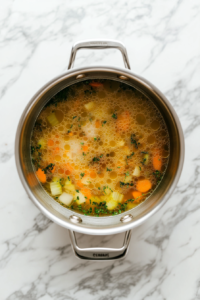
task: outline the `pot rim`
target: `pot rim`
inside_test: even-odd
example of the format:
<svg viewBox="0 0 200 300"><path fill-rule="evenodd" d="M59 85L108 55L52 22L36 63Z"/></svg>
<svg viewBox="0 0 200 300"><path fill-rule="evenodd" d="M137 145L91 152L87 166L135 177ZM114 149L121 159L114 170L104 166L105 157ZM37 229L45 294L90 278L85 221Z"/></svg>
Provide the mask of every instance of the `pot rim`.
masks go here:
<svg viewBox="0 0 200 300"><path fill-rule="evenodd" d="M171 195L177 184L181 174L183 166L185 149L183 131L178 117L175 111L170 103L160 90L155 87L152 83L140 76L133 73L132 71L125 69L108 66L94 66L90 67L86 67L78 68L71 69L64 73L54 78L48 82L41 88L35 94L28 103L25 108L22 114L17 128L15 142L15 159L18 173L23 186L27 193L29 197L33 202L40 210L43 214L57 224L68 229L81 233L92 235L106 235L115 234L129 230L140 225L161 208ZM45 93L53 84L66 78L74 76L74 80L77 75L84 74L91 72L98 72L104 71L105 72L115 73L119 76L124 76L134 80L135 79L139 81L149 89L151 90L161 98L169 109L172 114L176 124L179 136L180 142L180 150L179 163L177 171L171 184L167 192L160 202L157 203L150 211L145 214L139 219L130 221L131 222L111 225L107 225L107 227L101 228L91 228L86 225L88 224L76 224L72 223L69 219L62 219L52 213L40 203L37 199L33 194L26 181L24 174L22 170L19 152L20 137L22 129L27 113L30 109L33 104L41 94ZM127 213L131 213L131 210L126 212ZM87 81L87 77L83 79ZM118 216L113 216L114 219ZM123 81L127 84L129 82Z"/></svg>

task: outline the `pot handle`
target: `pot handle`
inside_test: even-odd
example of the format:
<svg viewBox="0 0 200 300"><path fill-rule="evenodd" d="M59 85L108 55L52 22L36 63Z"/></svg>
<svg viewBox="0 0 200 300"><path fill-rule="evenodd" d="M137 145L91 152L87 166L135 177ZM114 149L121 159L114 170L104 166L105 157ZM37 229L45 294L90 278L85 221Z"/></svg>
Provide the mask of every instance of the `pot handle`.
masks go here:
<svg viewBox="0 0 200 300"><path fill-rule="evenodd" d="M124 63L126 68L130 69L130 65L128 57L127 51L123 43L119 41L113 40L85 40L75 43L72 47L69 63L68 68L69 69L73 68L73 67L76 56L77 51L80 49L108 49L112 48L117 49L121 51Z"/></svg>
<svg viewBox="0 0 200 300"><path fill-rule="evenodd" d="M75 255L79 258L85 260L101 261L116 260L125 257L128 251L129 244L131 236L131 230L125 232L124 240L123 244L121 248L106 248L102 247L84 248L80 248L77 243L75 232L69 230L69 233L73 250Z"/></svg>

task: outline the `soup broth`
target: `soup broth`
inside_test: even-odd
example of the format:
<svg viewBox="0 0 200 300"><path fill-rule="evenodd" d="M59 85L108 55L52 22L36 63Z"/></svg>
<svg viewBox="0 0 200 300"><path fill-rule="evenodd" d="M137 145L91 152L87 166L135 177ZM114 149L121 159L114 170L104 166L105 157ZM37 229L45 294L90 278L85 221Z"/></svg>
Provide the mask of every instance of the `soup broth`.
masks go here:
<svg viewBox="0 0 200 300"><path fill-rule="evenodd" d="M33 129L31 140L31 153L33 165L37 177L43 187L50 196L64 207L86 215L95 216L101 216L116 215L135 207L145 200L155 189L162 179L167 166L169 155L169 135L162 116L151 100L135 89L125 84L110 80L87 80L66 88L53 97L42 110L37 119Z"/></svg>

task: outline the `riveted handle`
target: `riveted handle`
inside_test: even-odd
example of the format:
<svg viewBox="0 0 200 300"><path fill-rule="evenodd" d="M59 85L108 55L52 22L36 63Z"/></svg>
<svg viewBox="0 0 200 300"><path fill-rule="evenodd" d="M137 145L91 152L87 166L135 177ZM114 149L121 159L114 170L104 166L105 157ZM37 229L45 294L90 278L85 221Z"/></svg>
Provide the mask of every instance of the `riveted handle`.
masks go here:
<svg viewBox="0 0 200 300"><path fill-rule="evenodd" d="M81 259L86 260L100 261L115 260L120 259L125 257L128 251L129 244L131 236L131 230L125 232L124 240L123 244L121 248L108 248L102 247L84 248L80 248L77 243L75 232L71 231L69 231L72 247L73 250L76 256Z"/></svg>
<svg viewBox="0 0 200 300"><path fill-rule="evenodd" d="M126 68L130 69L130 65L126 48L125 47L122 42L114 40L85 40L75 43L72 47L72 48L69 62L68 69L74 68L73 67L75 60L77 51L81 49L117 49L121 52L125 66Z"/></svg>

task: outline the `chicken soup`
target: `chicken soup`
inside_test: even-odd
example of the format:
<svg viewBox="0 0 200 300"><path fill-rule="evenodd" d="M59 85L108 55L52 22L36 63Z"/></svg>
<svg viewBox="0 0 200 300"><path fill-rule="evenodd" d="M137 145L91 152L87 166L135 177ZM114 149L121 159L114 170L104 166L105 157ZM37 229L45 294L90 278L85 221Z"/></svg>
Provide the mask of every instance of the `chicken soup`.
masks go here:
<svg viewBox="0 0 200 300"><path fill-rule="evenodd" d="M76 212L90 216L103 216L116 215L136 207L153 193L163 177L167 166L169 155L169 136L166 125L161 114L152 101L134 88L122 83L110 80L88 80L70 86L61 91L53 97L41 111L34 125L31 140L31 153L33 166L37 177L43 187L50 196L61 205Z"/></svg>

